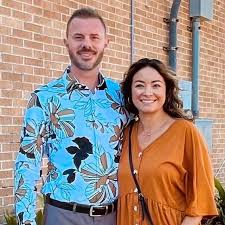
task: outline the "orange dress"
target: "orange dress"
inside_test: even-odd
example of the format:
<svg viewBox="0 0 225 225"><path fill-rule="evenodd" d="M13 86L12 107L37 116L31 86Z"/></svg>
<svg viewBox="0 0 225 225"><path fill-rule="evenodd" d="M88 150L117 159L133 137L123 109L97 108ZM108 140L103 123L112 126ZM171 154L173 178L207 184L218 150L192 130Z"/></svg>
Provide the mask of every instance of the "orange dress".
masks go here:
<svg viewBox="0 0 225 225"><path fill-rule="evenodd" d="M164 133L140 153L137 138L137 123L134 124L131 137L133 162L134 167L137 171L138 182L147 201L149 209L154 225L180 225L185 216L204 216L217 215L217 211L214 199L214 188L213 175L209 157L206 146L200 134L194 124L183 119L179 119L172 124L165 133ZM119 166L119 192L117 220L117 225L148 225L146 220L142 221L141 209L138 201L138 197L134 182L130 171L128 155L128 144L129 134L128 127L125 132L123 149Z"/></svg>

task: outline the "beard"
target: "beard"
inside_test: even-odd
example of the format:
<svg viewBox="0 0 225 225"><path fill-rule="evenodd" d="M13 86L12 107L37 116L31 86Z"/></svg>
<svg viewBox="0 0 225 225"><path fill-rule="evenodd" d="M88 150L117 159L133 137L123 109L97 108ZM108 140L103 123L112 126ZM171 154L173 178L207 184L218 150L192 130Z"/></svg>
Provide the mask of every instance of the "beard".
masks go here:
<svg viewBox="0 0 225 225"><path fill-rule="evenodd" d="M89 71L95 68L99 65L102 60L104 53L104 49L100 52L99 53L97 57L93 63L91 59L90 61L88 60L86 61L81 59L79 56L80 55L76 55L69 49L68 51L71 62L71 63L79 69L85 71ZM82 51L87 51L89 50L81 49L83 50L79 50ZM78 52L79 54L79 51Z"/></svg>

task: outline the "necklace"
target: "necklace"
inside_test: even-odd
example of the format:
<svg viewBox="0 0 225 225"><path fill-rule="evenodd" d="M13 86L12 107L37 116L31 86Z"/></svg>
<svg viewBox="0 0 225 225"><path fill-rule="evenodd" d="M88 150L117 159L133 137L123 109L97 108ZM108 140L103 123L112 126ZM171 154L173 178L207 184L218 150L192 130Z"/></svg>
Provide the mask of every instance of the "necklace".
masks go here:
<svg viewBox="0 0 225 225"><path fill-rule="evenodd" d="M144 136L151 136L159 131L166 125L169 120L168 117L157 129L150 131L151 130L144 131L144 128L143 131L144 132L142 132ZM143 126L139 121L139 123L140 125L139 124L139 129L140 131L140 127L141 125L142 127L143 129Z"/></svg>

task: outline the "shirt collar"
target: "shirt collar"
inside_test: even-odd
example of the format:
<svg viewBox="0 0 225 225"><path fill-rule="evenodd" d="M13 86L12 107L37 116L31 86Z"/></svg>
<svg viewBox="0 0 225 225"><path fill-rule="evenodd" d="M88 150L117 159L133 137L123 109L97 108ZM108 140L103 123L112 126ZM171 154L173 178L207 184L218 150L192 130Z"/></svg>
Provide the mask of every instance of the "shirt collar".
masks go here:
<svg viewBox="0 0 225 225"><path fill-rule="evenodd" d="M64 75L66 82L66 89L68 93L75 89L80 90L88 90L88 87L85 85L79 82L76 78L76 77L71 78L70 74L70 67L72 66L68 66L65 71L64 74ZM97 90L103 90L107 87L105 79L102 73L100 72L99 71L98 78L98 85L96 87Z"/></svg>

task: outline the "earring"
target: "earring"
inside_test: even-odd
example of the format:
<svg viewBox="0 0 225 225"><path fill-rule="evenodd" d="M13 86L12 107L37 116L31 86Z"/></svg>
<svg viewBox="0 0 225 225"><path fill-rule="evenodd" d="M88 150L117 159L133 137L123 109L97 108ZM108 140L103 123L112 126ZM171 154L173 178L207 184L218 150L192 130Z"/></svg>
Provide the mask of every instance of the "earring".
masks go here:
<svg viewBox="0 0 225 225"><path fill-rule="evenodd" d="M127 100L128 104L131 104L130 97L128 97Z"/></svg>

